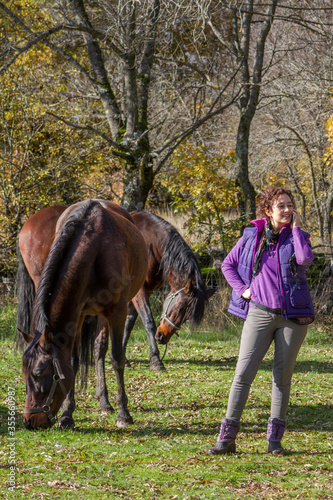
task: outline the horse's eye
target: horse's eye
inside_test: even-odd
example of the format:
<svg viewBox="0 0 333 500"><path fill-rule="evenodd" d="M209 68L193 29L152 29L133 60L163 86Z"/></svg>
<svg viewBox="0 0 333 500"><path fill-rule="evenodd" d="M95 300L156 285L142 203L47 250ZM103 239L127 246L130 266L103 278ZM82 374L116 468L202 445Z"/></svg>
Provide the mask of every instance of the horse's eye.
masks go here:
<svg viewBox="0 0 333 500"><path fill-rule="evenodd" d="M33 379L34 378L36 380L40 380L42 378L43 372L44 370L39 369L32 372Z"/></svg>
<svg viewBox="0 0 333 500"><path fill-rule="evenodd" d="M32 371L32 375L34 379L38 380L41 379L45 371L49 365L49 361L45 361L47 362L39 363L38 364L34 370Z"/></svg>

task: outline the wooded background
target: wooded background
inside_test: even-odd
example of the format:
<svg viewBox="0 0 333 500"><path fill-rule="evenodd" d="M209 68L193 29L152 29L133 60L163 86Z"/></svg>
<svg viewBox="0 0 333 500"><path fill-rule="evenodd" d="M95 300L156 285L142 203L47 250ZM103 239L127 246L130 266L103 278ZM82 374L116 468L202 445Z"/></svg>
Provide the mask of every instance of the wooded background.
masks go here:
<svg viewBox="0 0 333 500"><path fill-rule="evenodd" d="M199 251L214 245L228 250L239 235L239 229L255 216L255 198L267 186L280 185L293 189L301 212L303 227L311 232L313 246L329 257L331 250L333 187L332 164L333 142L333 75L332 58L333 36L333 6L330 0L104 0L10 0L0 3L1 50L0 145L0 272L4 276L15 271L17 234L27 217L42 207L54 204L69 204L88 197L103 197L121 204L129 210L147 208L155 211L166 206L185 220L185 236L195 235L194 249Z"/></svg>

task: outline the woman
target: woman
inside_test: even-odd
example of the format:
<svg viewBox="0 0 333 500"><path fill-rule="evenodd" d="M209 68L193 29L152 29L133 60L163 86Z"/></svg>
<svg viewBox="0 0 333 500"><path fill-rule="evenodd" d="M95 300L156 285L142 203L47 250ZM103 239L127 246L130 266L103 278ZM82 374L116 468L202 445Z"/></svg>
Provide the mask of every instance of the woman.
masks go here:
<svg viewBox="0 0 333 500"><path fill-rule="evenodd" d="M300 214L296 211L293 195L289 190L280 188L270 188L260 197L256 213L263 218L252 221L253 227L245 229L242 237L228 255L222 264L222 272L233 289L229 312L246 319L243 328L238 361L229 397L226 418L222 419L221 429L216 446L208 450L209 455L232 453L236 451L235 439L239 428L241 416L247 400L250 388L262 361L272 342L275 344L271 408L267 431L268 453L285 454L286 450L280 445L284 433L286 412L289 400L291 379L297 355L305 337L308 325L314 320L314 312L305 274L305 266L313 260L313 254L310 246L309 235L300 229Z"/></svg>

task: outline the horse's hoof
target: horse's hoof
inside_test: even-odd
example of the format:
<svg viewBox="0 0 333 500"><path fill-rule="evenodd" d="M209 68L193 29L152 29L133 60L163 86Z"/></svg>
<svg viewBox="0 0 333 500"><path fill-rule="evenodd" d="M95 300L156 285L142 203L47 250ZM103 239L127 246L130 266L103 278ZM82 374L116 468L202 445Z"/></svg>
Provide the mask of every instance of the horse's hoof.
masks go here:
<svg viewBox="0 0 333 500"><path fill-rule="evenodd" d="M158 360L151 362L150 367L151 370L154 371L162 371L166 370L166 369L162 361Z"/></svg>
<svg viewBox="0 0 333 500"><path fill-rule="evenodd" d="M61 417L58 422L57 427L58 430L73 429L74 429L75 425L74 421L72 417L64 416L66 417Z"/></svg>
<svg viewBox="0 0 333 500"><path fill-rule="evenodd" d="M114 409L111 405L100 405L99 410L100 413L103 414L110 414L114 413L115 410Z"/></svg>
<svg viewBox="0 0 333 500"><path fill-rule="evenodd" d="M116 426L121 428L125 428L134 423L132 417L128 417L124 418L117 418L115 422Z"/></svg>

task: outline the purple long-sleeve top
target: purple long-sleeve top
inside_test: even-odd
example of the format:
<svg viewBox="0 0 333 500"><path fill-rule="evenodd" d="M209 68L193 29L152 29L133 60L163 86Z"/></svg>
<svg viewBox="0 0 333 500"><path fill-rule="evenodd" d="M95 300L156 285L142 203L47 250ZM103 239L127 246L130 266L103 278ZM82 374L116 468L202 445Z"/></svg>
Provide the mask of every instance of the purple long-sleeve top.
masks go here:
<svg viewBox="0 0 333 500"><path fill-rule="evenodd" d="M262 253L260 272L253 278L250 286L251 298L253 301L273 309L278 309L282 308L281 299L277 277L277 271L278 261L276 251L277 246L272 245L268 254L266 250ZM240 253L242 246L242 237L240 239L227 256L222 264L221 269L225 277L229 284L235 291L240 298L248 287L244 284L237 271ZM306 265L310 263L314 257L309 243L309 239L304 237L299 226L292 229L293 242L297 265ZM262 231L265 223L265 219L258 219L251 222L257 227L258 231ZM251 303L250 307L255 307Z"/></svg>

